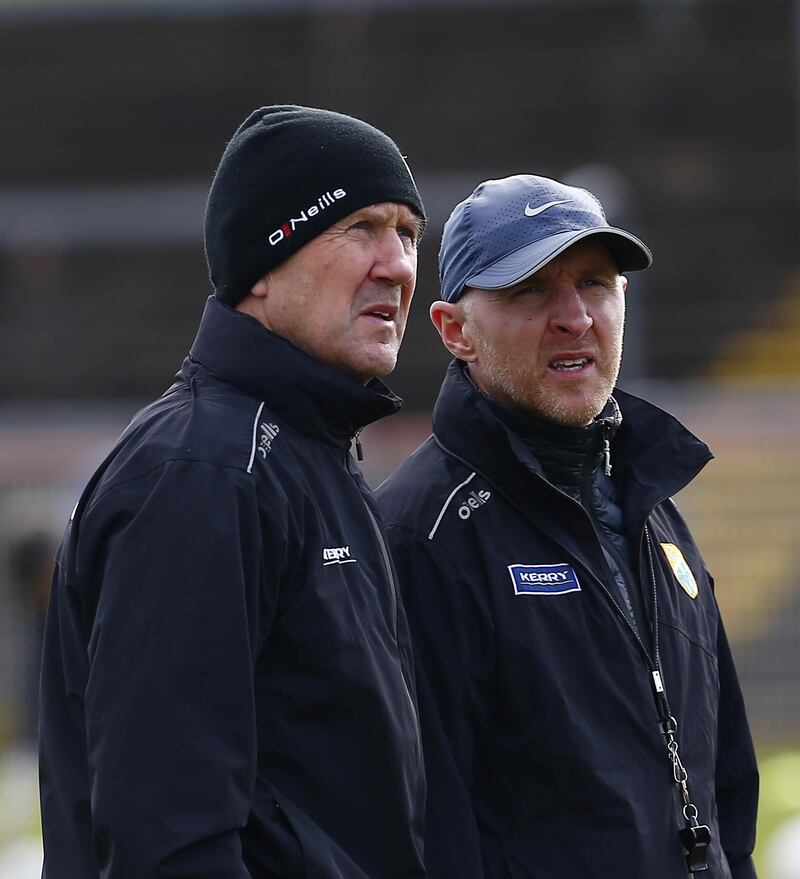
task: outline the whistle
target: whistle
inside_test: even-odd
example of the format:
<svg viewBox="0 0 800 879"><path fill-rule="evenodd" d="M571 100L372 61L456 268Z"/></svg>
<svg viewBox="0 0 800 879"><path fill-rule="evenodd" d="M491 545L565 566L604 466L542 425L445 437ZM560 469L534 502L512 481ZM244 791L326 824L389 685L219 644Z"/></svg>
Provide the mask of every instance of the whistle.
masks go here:
<svg viewBox="0 0 800 879"><path fill-rule="evenodd" d="M688 870L692 874L708 870L707 853L711 838L710 829L707 825L689 826L679 832L679 838L684 851Z"/></svg>

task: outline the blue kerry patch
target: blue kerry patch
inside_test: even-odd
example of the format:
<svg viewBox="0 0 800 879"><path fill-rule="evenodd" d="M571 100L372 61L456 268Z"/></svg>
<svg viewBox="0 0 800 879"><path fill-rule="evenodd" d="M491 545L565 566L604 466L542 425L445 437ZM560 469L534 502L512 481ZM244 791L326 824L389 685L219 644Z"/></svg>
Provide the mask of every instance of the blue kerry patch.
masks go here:
<svg viewBox="0 0 800 879"><path fill-rule="evenodd" d="M560 595L571 592L582 591L575 571L570 565L562 563L551 565L536 565L514 564L508 566L516 594L547 595Z"/></svg>

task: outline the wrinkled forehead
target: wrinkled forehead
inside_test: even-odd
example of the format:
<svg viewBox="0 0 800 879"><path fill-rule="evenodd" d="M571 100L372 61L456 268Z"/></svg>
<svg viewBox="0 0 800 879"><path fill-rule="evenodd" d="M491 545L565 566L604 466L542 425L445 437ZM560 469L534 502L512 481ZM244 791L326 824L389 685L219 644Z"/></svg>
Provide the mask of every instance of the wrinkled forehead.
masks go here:
<svg viewBox="0 0 800 879"><path fill-rule="evenodd" d="M371 219L376 222L388 225L402 224L414 227L421 233L424 227L424 220L409 205L399 202L380 202L361 207L338 221L336 225L345 225L360 218Z"/></svg>

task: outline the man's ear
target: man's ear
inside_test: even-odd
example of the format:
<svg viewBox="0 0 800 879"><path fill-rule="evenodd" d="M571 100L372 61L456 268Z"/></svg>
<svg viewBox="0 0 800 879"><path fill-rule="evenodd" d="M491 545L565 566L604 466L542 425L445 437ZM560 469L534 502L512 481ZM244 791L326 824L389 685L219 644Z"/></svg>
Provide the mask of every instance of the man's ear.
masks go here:
<svg viewBox="0 0 800 879"><path fill-rule="evenodd" d="M440 336L444 345L455 357L466 362L473 362L476 358L474 347L469 338L469 333L465 333L465 326L468 320L463 307L460 303L452 303L444 301L436 301L430 307L430 317Z"/></svg>
<svg viewBox="0 0 800 879"><path fill-rule="evenodd" d="M235 307L237 310L249 315L259 321L261 324L269 329L273 329L269 320L268 307L268 296L270 287L269 278L269 273L261 278L252 286L250 290Z"/></svg>
<svg viewBox="0 0 800 879"><path fill-rule="evenodd" d="M269 275L265 275L258 280L253 286L250 291L252 295L258 298L264 298L267 296L269 288Z"/></svg>

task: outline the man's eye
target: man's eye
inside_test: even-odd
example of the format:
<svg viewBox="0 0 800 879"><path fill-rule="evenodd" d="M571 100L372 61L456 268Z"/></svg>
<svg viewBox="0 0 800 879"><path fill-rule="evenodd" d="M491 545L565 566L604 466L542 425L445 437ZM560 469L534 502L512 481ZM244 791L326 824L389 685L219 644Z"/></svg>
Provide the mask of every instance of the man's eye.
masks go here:
<svg viewBox="0 0 800 879"><path fill-rule="evenodd" d="M397 231L400 236L408 239L412 244L416 244L418 235L417 230L411 227L398 227Z"/></svg>
<svg viewBox="0 0 800 879"><path fill-rule="evenodd" d="M601 287L607 289L611 289L615 286L615 282L611 279L602 277L591 277L586 279L583 283L584 286L595 287Z"/></svg>

